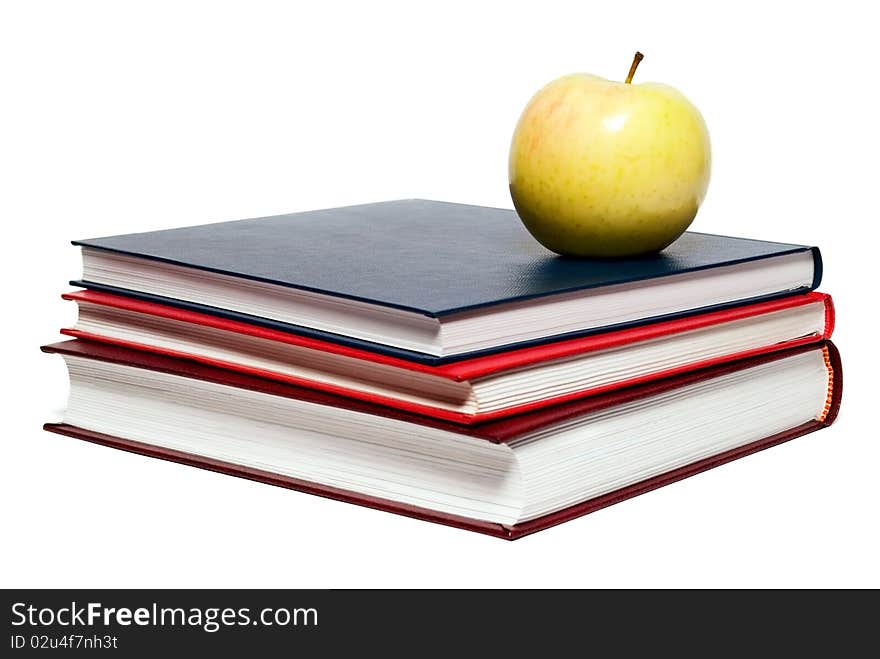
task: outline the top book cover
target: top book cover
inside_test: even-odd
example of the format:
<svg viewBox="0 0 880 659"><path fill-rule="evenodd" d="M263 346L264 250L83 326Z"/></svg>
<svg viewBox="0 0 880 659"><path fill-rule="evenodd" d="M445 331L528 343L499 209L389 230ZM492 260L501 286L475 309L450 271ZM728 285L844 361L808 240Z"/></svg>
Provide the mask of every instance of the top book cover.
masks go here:
<svg viewBox="0 0 880 659"><path fill-rule="evenodd" d="M73 241L74 245L107 250L199 269L391 307L436 317L489 306L593 288L668 276L816 249L801 245L687 232L658 255L612 260L574 259L561 257L545 249L531 237L512 210L416 199L384 202L171 229ZM818 286L822 269L815 267L810 290Z"/></svg>
<svg viewBox="0 0 880 659"><path fill-rule="evenodd" d="M83 248L83 278L73 284L220 316L430 364L435 364L576 336L628 327L807 291L818 287L822 262L817 248L689 232L658 254L629 259L601 260L561 258L532 239L514 211L425 200L402 200L78 241Z"/></svg>

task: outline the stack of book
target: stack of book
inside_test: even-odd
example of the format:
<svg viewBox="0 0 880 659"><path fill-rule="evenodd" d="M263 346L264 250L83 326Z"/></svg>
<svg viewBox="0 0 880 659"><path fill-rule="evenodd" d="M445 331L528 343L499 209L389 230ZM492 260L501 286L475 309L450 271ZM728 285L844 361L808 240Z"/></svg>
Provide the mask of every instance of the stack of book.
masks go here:
<svg viewBox="0 0 880 659"><path fill-rule="evenodd" d="M511 539L545 528L831 424L839 407L841 380L839 354L829 341L834 319L831 298L815 291L822 275L818 248L688 232L659 255L610 261L561 259L532 240L513 211L421 200L405 200L79 241L83 258L82 290L64 295L79 305L78 323L62 332L75 339L43 348L65 357L72 388L63 423L46 424L46 430L121 449Z"/></svg>

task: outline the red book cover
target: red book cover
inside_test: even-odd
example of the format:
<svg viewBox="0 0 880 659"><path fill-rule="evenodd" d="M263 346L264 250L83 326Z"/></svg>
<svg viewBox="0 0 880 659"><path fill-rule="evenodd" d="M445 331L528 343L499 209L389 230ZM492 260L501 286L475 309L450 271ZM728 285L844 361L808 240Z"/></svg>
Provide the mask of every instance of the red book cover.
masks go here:
<svg viewBox="0 0 880 659"><path fill-rule="evenodd" d="M60 331L68 336L177 357L265 378L316 389L461 423L471 424L508 416L671 376L699 368L831 338L834 324L834 308L830 295L814 292L610 332L549 343L432 366L383 354L180 308L92 290L64 294L62 298L86 304L99 305L267 340L391 367L423 373L457 382L462 382L588 353L651 341L663 337L750 318L805 305L823 303L825 312L824 328L818 333L709 359L697 359L685 364L591 388L548 397L487 412L466 413L351 387L342 386L207 356L188 350L179 350L110 337L99 333L67 328Z"/></svg>
<svg viewBox="0 0 880 659"><path fill-rule="evenodd" d="M356 410L365 413L391 417L448 430L498 443L509 442L529 432L575 417L811 350L822 350L829 375L829 391L824 411L819 418L740 447L718 454L539 518L510 526L470 519L343 490L213 459L111 436L61 423L44 424L48 431L119 449L274 485L509 539L515 539L586 514L830 425L838 414L842 388L842 370L838 351L829 340L817 345L805 345L716 365L656 381L507 418L471 425L457 424L365 402L159 355L82 341L70 341L43 347L44 352L74 355L215 382L231 386Z"/></svg>

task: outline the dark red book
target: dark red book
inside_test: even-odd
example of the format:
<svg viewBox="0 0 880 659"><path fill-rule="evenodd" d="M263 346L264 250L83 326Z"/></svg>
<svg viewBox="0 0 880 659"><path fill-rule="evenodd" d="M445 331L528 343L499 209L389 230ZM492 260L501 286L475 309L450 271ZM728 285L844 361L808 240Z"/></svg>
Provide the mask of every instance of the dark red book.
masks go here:
<svg viewBox="0 0 880 659"><path fill-rule="evenodd" d="M833 329L834 309L828 294L808 293L613 331L433 365L209 314L97 291L82 291L62 296L79 304L78 325L61 331L66 335L172 356L462 423L478 423L658 379L695 369L830 338Z"/></svg>
<svg viewBox="0 0 880 659"><path fill-rule="evenodd" d="M571 519L829 425L838 413L842 380L839 354L828 340L758 355L492 421L465 425L176 358L78 339L42 348L65 357L71 377L71 398L63 423L45 425L46 430L125 450L505 538L513 539Z"/></svg>

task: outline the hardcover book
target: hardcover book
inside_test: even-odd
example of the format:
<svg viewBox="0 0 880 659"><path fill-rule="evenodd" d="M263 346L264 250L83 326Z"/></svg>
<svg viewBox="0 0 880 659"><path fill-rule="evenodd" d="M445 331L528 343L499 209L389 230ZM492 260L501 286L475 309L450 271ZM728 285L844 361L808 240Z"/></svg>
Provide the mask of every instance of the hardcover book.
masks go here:
<svg viewBox="0 0 880 659"><path fill-rule="evenodd" d="M404 200L77 241L82 248L83 276L75 285L164 304L418 362L435 365L525 346L598 333L815 290L821 280L821 258L815 247L688 232L658 255L610 261L561 258L532 240L514 211L423 200Z"/></svg>
<svg viewBox="0 0 880 659"><path fill-rule="evenodd" d="M64 356L71 378L70 401L62 424L46 424L46 430L112 447L510 539L546 528L829 425L837 414L843 377L836 348L827 340L691 371L659 380L494 421L464 425L167 356L75 339L42 349Z"/></svg>
<svg viewBox="0 0 880 659"><path fill-rule="evenodd" d="M61 330L66 335L174 356L463 423L476 423L672 375L683 371L830 338L835 317L830 296L813 292L624 329L513 350L434 366L211 315L97 291L82 291L62 296L80 305L77 326Z"/></svg>

